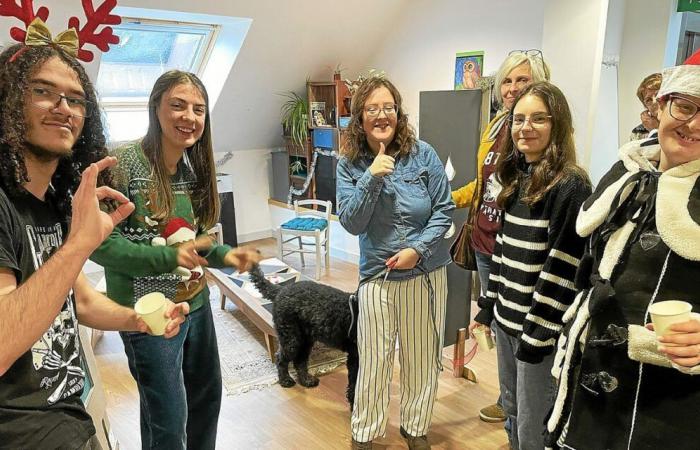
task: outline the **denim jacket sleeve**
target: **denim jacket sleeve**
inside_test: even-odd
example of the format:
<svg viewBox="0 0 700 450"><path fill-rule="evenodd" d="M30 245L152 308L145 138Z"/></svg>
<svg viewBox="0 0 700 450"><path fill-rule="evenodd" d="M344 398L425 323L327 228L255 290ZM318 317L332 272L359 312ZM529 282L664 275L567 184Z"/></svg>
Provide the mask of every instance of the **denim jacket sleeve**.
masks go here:
<svg viewBox="0 0 700 450"><path fill-rule="evenodd" d="M363 174L357 169L353 170L351 163L346 158L342 158L337 164L337 178L336 183L337 207L340 224L351 234L358 235L365 231L372 215L383 185L383 178L374 176L366 169Z"/></svg>
<svg viewBox="0 0 700 450"><path fill-rule="evenodd" d="M452 224L452 211L456 208L452 198L450 185L444 168L434 149L430 145L421 142L420 146L425 146L422 150L427 163L428 171L428 183L427 188L430 196L432 208L432 214L426 225L416 240L407 245L416 250L423 260L429 259L437 248L439 243Z"/></svg>

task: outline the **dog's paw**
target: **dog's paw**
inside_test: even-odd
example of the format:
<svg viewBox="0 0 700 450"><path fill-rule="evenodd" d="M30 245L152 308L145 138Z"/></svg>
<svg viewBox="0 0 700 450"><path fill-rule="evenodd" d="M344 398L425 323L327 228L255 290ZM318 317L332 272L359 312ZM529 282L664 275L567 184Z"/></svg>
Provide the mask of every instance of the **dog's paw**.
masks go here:
<svg viewBox="0 0 700 450"><path fill-rule="evenodd" d="M308 388L312 388L318 386L320 380L316 377L309 375L310 376L304 377L299 379L299 383L303 386Z"/></svg>
<svg viewBox="0 0 700 450"><path fill-rule="evenodd" d="M287 377L279 380L279 384L284 388L288 388L293 387L296 383L293 378L289 377Z"/></svg>

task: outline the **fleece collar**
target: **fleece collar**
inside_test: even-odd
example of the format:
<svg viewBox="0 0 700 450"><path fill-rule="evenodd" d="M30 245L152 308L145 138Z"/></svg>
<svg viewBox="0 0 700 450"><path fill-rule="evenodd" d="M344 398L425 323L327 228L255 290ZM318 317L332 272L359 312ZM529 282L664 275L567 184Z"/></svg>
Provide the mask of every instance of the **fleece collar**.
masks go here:
<svg viewBox="0 0 700 450"><path fill-rule="evenodd" d="M696 160L672 168L662 173L659 179L656 203L656 225L662 239L675 253L689 260L700 261L700 160ZM596 200L586 208L582 208L576 224L578 233L582 236L588 236L604 221L611 209L613 200L621 187L630 176L640 171L657 171L661 148L656 140L631 142L620 149L620 158L627 172L618 179L604 188ZM623 199L629 194L630 189L620 194ZM617 242L617 246L624 246L624 242ZM609 263L615 264L616 260Z"/></svg>

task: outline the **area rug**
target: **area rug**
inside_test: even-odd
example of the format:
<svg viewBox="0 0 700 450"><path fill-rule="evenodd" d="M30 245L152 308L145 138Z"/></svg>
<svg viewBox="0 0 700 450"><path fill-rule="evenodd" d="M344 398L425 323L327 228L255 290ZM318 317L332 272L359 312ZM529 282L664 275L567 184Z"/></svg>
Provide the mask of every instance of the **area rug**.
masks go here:
<svg viewBox="0 0 700 450"><path fill-rule="evenodd" d="M226 310L220 310L219 293L217 287L211 287L211 304L216 331L220 358L223 384L229 397L253 390L265 389L277 383L277 369L268 356L263 333L238 309L231 302L227 302ZM319 376L334 370L346 363L346 353L320 345L316 345L312 351L309 366L310 373ZM294 371L290 370L296 379ZM292 363L289 369L293 369Z"/></svg>

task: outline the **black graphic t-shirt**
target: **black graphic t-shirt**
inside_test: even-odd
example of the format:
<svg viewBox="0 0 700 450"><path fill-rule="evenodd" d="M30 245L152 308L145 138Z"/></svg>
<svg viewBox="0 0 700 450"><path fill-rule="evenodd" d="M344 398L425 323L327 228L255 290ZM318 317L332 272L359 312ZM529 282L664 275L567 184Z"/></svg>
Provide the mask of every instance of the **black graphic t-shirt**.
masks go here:
<svg viewBox="0 0 700 450"><path fill-rule="evenodd" d="M85 381L85 374L81 362L81 352L74 294L71 290L58 316L39 340L0 377L0 448L79 448L96 432L80 398ZM0 267L11 269L15 274L18 285L25 282L61 245L67 234L66 216L58 211L49 192L44 202L28 193L10 199L0 187Z"/></svg>

